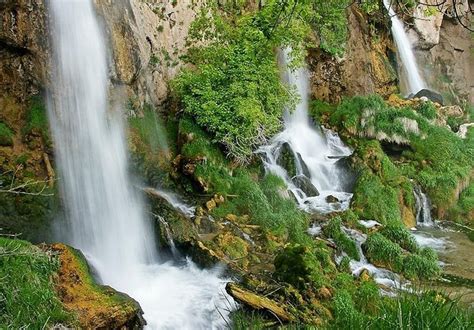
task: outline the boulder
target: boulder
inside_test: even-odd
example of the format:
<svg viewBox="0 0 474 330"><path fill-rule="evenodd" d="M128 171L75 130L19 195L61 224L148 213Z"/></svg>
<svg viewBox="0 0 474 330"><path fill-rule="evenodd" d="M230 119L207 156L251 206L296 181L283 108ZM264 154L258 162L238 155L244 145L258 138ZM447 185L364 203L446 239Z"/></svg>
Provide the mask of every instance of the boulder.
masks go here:
<svg viewBox="0 0 474 330"><path fill-rule="evenodd" d="M309 178L303 175L298 175L294 177L293 176L292 181L295 185L297 187L303 191L306 195L306 196L311 197L319 196L319 192L315 186L313 184Z"/></svg>
<svg viewBox="0 0 474 330"><path fill-rule="evenodd" d="M335 203L340 202L338 198L332 195L328 195L326 198L326 202L329 203Z"/></svg>
<svg viewBox="0 0 474 330"><path fill-rule="evenodd" d="M295 155L289 144L290 143L284 142L281 147L280 149L280 153L277 158L276 161L278 165L285 169L289 177L292 177L297 175L297 171Z"/></svg>
<svg viewBox="0 0 474 330"><path fill-rule="evenodd" d="M413 98L417 98L426 97L433 102L443 105L443 99L442 95L434 91L427 89L422 89L415 94Z"/></svg>

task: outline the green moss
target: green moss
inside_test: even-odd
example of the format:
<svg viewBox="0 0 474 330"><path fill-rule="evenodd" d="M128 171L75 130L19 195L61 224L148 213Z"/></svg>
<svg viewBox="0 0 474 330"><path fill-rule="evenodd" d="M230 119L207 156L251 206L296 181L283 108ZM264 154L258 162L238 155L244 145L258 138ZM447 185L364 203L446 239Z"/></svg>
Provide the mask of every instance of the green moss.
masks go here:
<svg viewBox="0 0 474 330"><path fill-rule="evenodd" d="M12 130L5 124L1 122L0 123L0 146L12 146L13 144L13 138L14 134Z"/></svg>
<svg viewBox="0 0 474 330"><path fill-rule="evenodd" d="M51 141L49 131L49 125L48 121L46 108L42 99L39 95L30 99L29 108L27 112L26 120L27 122L22 131L25 136L33 133L36 134L40 134L45 142L45 143L49 144Z"/></svg>
<svg viewBox="0 0 474 330"><path fill-rule="evenodd" d="M437 115L436 107L434 105L431 101L426 101L428 102L422 102L415 110L423 116L429 120L436 119Z"/></svg>
<svg viewBox="0 0 474 330"><path fill-rule="evenodd" d="M36 247L25 241L7 239L0 237L0 328L24 328L39 329L52 327L58 324L68 325L72 320L70 315L65 311L56 295L52 279L59 266L57 259L46 254Z"/></svg>

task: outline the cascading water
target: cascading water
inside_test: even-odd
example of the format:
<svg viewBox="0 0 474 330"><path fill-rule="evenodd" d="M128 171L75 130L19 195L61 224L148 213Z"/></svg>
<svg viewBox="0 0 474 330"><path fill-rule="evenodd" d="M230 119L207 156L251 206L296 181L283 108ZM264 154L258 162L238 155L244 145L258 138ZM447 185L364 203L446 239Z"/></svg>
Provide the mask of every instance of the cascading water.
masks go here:
<svg viewBox="0 0 474 330"><path fill-rule="evenodd" d="M391 19L392 25L392 33L397 46L398 53L402 63L404 72L407 79L408 94L415 94L426 87L425 83L420 74L412 48L410 41L404 29L404 26L402 22L397 16L392 6L392 0L383 0L385 6Z"/></svg>
<svg viewBox="0 0 474 330"><path fill-rule="evenodd" d="M60 182L65 203L67 224L62 237L84 252L97 271L102 282L129 294L140 303L144 311L144 316L151 328L178 328L183 329L222 328L226 324L224 319L229 309L227 298L222 295L224 282L220 279L221 269L200 270L189 260L179 264L171 262L159 263L150 223L146 221L140 199L133 193L127 173L127 158L121 121L118 116L107 118L108 86L106 53L105 44L90 0L49 0L49 6L55 59L53 69L53 94L49 109L50 122L54 138L58 165L61 175Z"/></svg>
<svg viewBox="0 0 474 330"><path fill-rule="evenodd" d="M300 100L294 112L285 114L284 122L285 126L284 131L275 136L270 145L262 147L258 150L264 157L264 163L267 171L279 176L286 182L288 189L292 192L301 208L309 212L314 211L324 213L347 209L352 195L346 188L347 184L351 179L347 177L339 162L342 158L351 155L352 151L344 145L336 133L326 129L320 130L312 125L308 115L308 74L305 68L294 70L287 68L289 50L284 50L282 60L286 74L285 79L290 86L295 86L300 97ZM292 177L279 161L284 148L289 148L294 160L296 175ZM329 195L335 197L328 199Z"/></svg>
<svg viewBox="0 0 474 330"><path fill-rule="evenodd" d="M435 226L431 216L431 204L429 199L425 193L423 193L420 187L416 186L414 190L415 201L416 215L416 220L417 226L430 227Z"/></svg>

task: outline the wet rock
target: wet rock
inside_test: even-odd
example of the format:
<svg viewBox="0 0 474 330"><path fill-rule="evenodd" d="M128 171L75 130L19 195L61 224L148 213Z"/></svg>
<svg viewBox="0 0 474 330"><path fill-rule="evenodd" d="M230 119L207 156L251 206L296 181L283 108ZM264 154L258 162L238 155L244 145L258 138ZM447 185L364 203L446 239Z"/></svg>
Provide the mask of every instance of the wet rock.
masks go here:
<svg viewBox="0 0 474 330"><path fill-rule="evenodd" d="M242 304L252 309L260 311L266 312L277 318L282 322L289 322L295 320L295 317L286 311L287 307L283 304L279 302L278 303L267 298L245 289L238 285L234 283L228 283L226 286L226 292L230 295L236 300Z"/></svg>
<svg viewBox="0 0 474 330"><path fill-rule="evenodd" d="M291 177L296 176L297 172L295 155L289 144L290 143L284 142L281 147L279 156L276 160L276 163L280 166L285 169L289 177Z"/></svg>
<svg viewBox="0 0 474 330"><path fill-rule="evenodd" d="M297 187L303 191L308 197L312 197L319 196L320 194L316 187L314 186L309 178L303 175L298 175L294 177L293 176L292 181L295 185Z"/></svg>
<svg viewBox="0 0 474 330"><path fill-rule="evenodd" d="M361 281L366 282L371 280L371 277L369 271L367 269L363 269L360 274L359 277Z"/></svg>
<svg viewBox="0 0 474 330"><path fill-rule="evenodd" d="M329 203L336 203L340 202L338 198L332 195L328 195L326 198L326 202Z"/></svg>
<svg viewBox="0 0 474 330"><path fill-rule="evenodd" d="M415 94L413 98L417 98L426 97L433 102L443 105L443 99L442 95L436 92L432 91L428 89L422 89Z"/></svg>
<svg viewBox="0 0 474 330"><path fill-rule="evenodd" d="M210 212L217 206L217 205L214 199L212 199L206 202L206 207L209 213Z"/></svg>

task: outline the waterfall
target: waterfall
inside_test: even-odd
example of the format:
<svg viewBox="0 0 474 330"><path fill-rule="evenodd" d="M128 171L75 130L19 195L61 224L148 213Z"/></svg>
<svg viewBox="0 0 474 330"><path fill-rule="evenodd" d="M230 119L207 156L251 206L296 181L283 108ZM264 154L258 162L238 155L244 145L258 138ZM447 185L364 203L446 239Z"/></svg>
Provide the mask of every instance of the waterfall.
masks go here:
<svg viewBox="0 0 474 330"><path fill-rule="evenodd" d="M261 147L259 151L263 156L265 168L270 172L279 176L285 181L289 189L293 194L301 208L309 212L314 211L324 213L347 209L352 195L346 187L351 178L347 176L340 161L352 153L351 149L344 145L337 134L329 130L317 128L313 126L308 114L308 98L309 94L308 81L308 72L304 67L294 70L288 69L289 55L288 49L283 52L282 60L285 73L284 78L288 85L295 86L300 98L294 112L286 112L284 118L284 130L273 138L269 145ZM295 165L296 172L294 176L289 174L280 161L284 148L290 148Z"/></svg>
<svg viewBox="0 0 474 330"><path fill-rule="evenodd" d="M144 316L151 328L207 329L224 327L229 308L227 298L222 295L224 282L219 278L222 269L200 270L189 260L178 264L174 262L160 262L158 258L151 223L144 217L141 200L134 192L127 171L127 154L121 118L108 112L108 80L105 42L95 15L92 0L50 0L48 4L50 13L53 51L53 66L52 75L53 89L49 109L50 124L54 138L56 159L60 174L60 181L67 221L61 238L83 251L100 276L100 281L128 294L140 303L144 311Z"/></svg>
<svg viewBox="0 0 474 330"><path fill-rule="evenodd" d="M403 67L404 73L406 74L408 87L408 94L415 94L426 87L425 83L420 74L413 51L412 46L404 29L404 26L402 22L397 16L392 6L392 0L383 0L385 6L391 19L392 25L391 29Z"/></svg>
<svg viewBox="0 0 474 330"><path fill-rule="evenodd" d="M422 192L421 188L415 185L414 194L415 198L416 218L416 222L418 226L429 227L435 226L431 216L431 203L429 199L426 194Z"/></svg>

